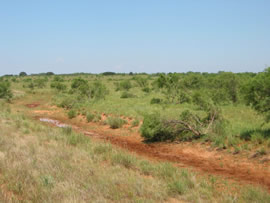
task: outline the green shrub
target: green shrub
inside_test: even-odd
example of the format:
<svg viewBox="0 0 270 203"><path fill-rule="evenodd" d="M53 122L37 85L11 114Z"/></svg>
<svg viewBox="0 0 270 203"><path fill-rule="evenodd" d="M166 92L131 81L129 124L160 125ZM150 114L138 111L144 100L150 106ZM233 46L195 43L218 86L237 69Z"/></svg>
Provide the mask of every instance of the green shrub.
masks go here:
<svg viewBox="0 0 270 203"><path fill-rule="evenodd" d="M254 109L260 113L265 116L266 121L269 122L270 120L270 90L269 92L270 84L270 67L266 69L265 68L265 72L259 73L243 88L245 93L245 97L246 103L251 105Z"/></svg>
<svg viewBox="0 0 270 203"><path fill-rule="evenodd" d="M91 113L88 113L86 117L87 121L88 122L94 121L93 120L95 117L95 115Z"/></svg>
<svg viewBox="0 0 270 203"><path fill-rule="evenodd" d="M179 119L172 120L168 119L162 119L159 113L151 114L147 114L144 116L144 120L142 125L140 129L142 137L149 141L154 141L177 140L175 139L182 140L188 140L197 139L208 134L214 134L223 133L218 135L221 135L226 132L226 120L224 120L220 114L220 110L216 107L212 107L205 112L207 116L200 116L193 113L187 110L181 113Z"/></svg>
<svg viewBox="0 0 270 203"><path fill-rule="evenodd" d="M137 83L140 87L144 88L148 86L148 79L144 77L137 76L134 78Z"/></svg>
<svg viewBox="0 0 270 203"><path fill-rule="evenodd" d="M133 98L136 96L131 93L127 92L126 92L124 92L122 93L120 98Z"/></svg>
<svg viewBox="0 0 270 203"><path fill-rule="evenodd" d="M53 81L56 82L63 82L64 80L62 77L58 76L54 76Z"/></svg>
<svg viewBox="0 0 270 203"><path fill-rule="evenodd" d="M160 114L155 113L153 114L148 114L144 116L143 124L142 125L140 129L142 137L149 141L162 141L170 139L172 139L174 132L173 134L172 129L168 128L165 126L164 126L160 116Z"/></svg>
<svg viewBox="0 0 270 203"><path fill-rule="evenodd" d="M251 134L251 141L254 143L258 144L262 144L263 143L265 139L263 135L262 134L258 132L255 132Z"/></svg>
<svg viewBox="0 0 270 203"><path fill-rule="evenodd" d="M76 99L70 96L71 97L65 97L58 106L62 108L68 109L72 109L75 105L77 101L76 100Z"/></svg>
<svg viewBox="0 0 270 203"><path fill-rule="evenodd" d="M178 100L179 100L179 103L190 103L191 102L191 98L188 94L184 92L180 92Z"/></svg>
<svg viewBox="0 0 270 203"><path fill-rule="evenodd" d="M35 80L34 79L33 83L35 87L42 88L46 87L47 80L44 78L39 78Z"/></svg>
<svg viewBox="0 0 270 203"><path fill-rule="evenodd" d="M136 120L133 120L131 124L133 128L134 127L139 126L140 121L138 119L134 119Z"/></svg>
<svg viewBox="0 0 270 203"><path fill-rule="evenodd" d="M211 99L207 98L206 94L200 91L197 91L193 93L192 98L192 102L199 107L200 110L204 110L209 108L210 106L210 100Z"/></svg>
<svg viewBox="0 0 270 203"><path fill-rule="evenodd" d="M86 86L88 83L88 81L81 78L76 78L72 80L71 88L74 89L78 89L83 86Z"/></svg>
<svg viewBox="0 0 270 203"><path fill-rule="evenodd" d="M162 99L158 98L152 98L150 102L150 104L160 104L162 101Z"/></svg>
<svg viewBox="0 0 270 203"><path fill-rule="evenodd" d="M109 92L105 85L98 81L95 81L91 86L92 94L91 92L91 97L95 99L105 99L105 97Z"/></svg>
<svg viewBox="0 0 270 203"><path fill-rule="evenodd" d="M132 84L131 84L130 80L123 80L125 81L121 81L120 84L120 89L123 90L127 91L132 88Z"/></svg>
<svg viewBox="0 0 270 203"><path fill-rule="evenodd" d="M95 118L91 121L95 122L99 122L101 120L101 116L97 114L93 117Z"/></svg>
<svg viewBox="0 0 270 203"><path fill-rule="evenodd" d="M75 110L73 109L71 109L68 113L69 120L70 119L75 118L77 114Z"/></svg>
<svg viewBox="0 0 270 203"><path fill-rule="evenodd" d="M141 90L146 93L150 93L151 89L149 87L145 87Z"/></svg>
<svg viewBox="0 0 270 203"><path fill-rule="evenodd" d="M58 81L55 81L51 83L51 88L53 88L59 91L63 91L67 89L67 86L64 84Z"/></svg>
<svg viewBox="0 0 270 203"><path fill-rule="evenodd" d="M257 153L262 156L262 155L266 155L267 153L264 147L261 147L261 148L257 150Z"/></svg>
<svg viewBox="0 0 270 203"><path fill-rule="evenodd" d="M11 80L13 82L17 82L17 80L14 76Z"/></svg>
<svg viewBox="0 0 270 203"><path fill-rule="evenodd" d="M20 71L19 76L27 76L27 73L25 72L21 72Z"/></svg>
<svg viewBox="0 0 270 203"><path fill-rule="evenodd" d="M108 119L106 121L107 125L108 123L112 129L114 129L121 128L125 123L126 125L126 121L118 117L108 117Z"/></svg>
<svg viewBox="0 0 270 203"><path fill-rule="evenodd" d="M13 97L13 95L10 89L10 83L5 81L1 81L0 84L0 98L3 98L9 100Z"/></svg>

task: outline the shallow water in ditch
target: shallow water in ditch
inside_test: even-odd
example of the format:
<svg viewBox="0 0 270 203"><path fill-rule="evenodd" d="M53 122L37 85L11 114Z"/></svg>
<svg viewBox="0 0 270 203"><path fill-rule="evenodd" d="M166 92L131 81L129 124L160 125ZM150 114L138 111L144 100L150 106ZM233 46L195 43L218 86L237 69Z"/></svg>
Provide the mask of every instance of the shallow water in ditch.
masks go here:
<svg viewBox="0 0 270 203"><path fill-rule="evenodd" d="M45 122L50 123L58 127L62 128L71 127L69 125L62 123L57 120L55 120L47 118L42 118L38 119L42 122Z"/></svg>

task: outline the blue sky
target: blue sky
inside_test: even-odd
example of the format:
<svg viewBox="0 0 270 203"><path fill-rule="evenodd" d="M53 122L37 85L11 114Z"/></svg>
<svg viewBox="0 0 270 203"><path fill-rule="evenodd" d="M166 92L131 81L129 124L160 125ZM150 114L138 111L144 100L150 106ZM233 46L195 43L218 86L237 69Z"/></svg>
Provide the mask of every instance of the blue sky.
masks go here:
<svg viewBox="0 0 270 203"><path fill-rule="evenodd" d="M97 0L93 1L73 0L48 0L44 1L32 0L12 0L8 1L0 0L0 75L7 74L17 74L22 71L29 73L36 73L52 71L56 73L90 72L97 73L106 71L125 72L184 72L188 71L211 72L224 71L243 72L247 71L256 72L261 71L270 65L270 0L145 0Z"/></svg>

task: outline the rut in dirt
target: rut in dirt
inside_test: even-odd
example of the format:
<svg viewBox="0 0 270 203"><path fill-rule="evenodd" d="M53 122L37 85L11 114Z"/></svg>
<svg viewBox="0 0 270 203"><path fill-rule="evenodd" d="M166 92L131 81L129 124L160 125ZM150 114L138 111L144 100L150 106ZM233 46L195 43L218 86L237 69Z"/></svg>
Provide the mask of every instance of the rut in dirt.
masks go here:
<svg viewBox="0 0 270 203"><path fill-rule="evenodd" d="M71 125L77 131L83 133L88 136L104 140L109 142L121 148L131 151L148 158L157 160L162 161L167 161L187 167L191 167L201 172L205 172L208 174L213 174L222 176L231 179L242 182L253 184L260 185L267 188L270 193L270 172L261 169L248 167L246 165L236 164L238 165L224 162L223 166L220 165L217 160L209 159L197 156L193 154L180 151L173 153L167 147L166 149L162 146L158 144L147 144L137 140L138 141L131 140L124 137L118 136L112 136L108 135L98 132L92 131L94 132L85 131L77 126ZM48 119L40 118L40 121L46 122L52 125L60 127L65 127L68 125L57 120Z"/></svg>

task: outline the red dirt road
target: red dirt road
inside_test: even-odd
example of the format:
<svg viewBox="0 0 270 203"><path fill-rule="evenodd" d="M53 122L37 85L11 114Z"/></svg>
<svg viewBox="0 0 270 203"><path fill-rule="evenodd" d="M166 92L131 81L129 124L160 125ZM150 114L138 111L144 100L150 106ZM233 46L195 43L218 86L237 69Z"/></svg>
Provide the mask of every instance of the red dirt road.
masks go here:
<svg viewBox="0 0 270 203"><path fill-rule="evenodd" d="M34 103L34 105L29 105L29 108L28 115L36 118L46 118L58 120L58 125L65 124L71 125L73 129L95 139L99 139L107 141L114 145L130 151L149 159L153 160L170 162L179 167L189 167L205 174L212 174L227 178L238 182L244 184L248 183L262 186L270 191L270 154L268 157L263 157L264 161L260 164L260 158L247 158L250 156L241 154L233 155L224 151L217 151L210 148L207 144L203 145L199 143L156 143L148 144L144 143L139 133L137 132L138 128L133 128L130 130L130 124L127 125L120 129L110 129L109 126L96 123L87 123L85 117L79 116L73 119L67 119L66 114L63 109L52 106L40 105L38 111L32 108L39 103ZM21 111L19 105L28 106L21 103L17 106L19 111ZM106 114L102 115L102 120L106 120ZM48 123L48 125L53 125L52 123ZM127 119L130 123L131 119Z"/></svg>
<svg viewBox="0 0 270 203"><path fill-rule="evenodd" d="M138 133L129 133L129 136L124 136L120 134L124 131L128 129L126 128L113 130L106 126L94 123L89 123L79 121L76 122L57 117L50 115L51 118L70 125L77 131L82 133L95 139L100 139L108 141L117 146L153 160L166 161L171 162L180 167L191 167L196 170L208 174L213 174L234 180L238 182L260 185L266 188L270 191L270 171L269 162L263 163L254 162L253 160L237 156L223 152L219 152L214 150L208 150L200 144L184 143L180 144L170 143L156 143L148 144L144 143L142 139ZM89 126L95 128L92 130L87 130Z"/></svg>
<svg viewBox="0 0 270 203"><path fill-rule="evenodd" d="M172 162L179 166L192 167L199 171L204 172L211 174L220 175L234 180L243 181L248 182L246 183L261 185L265 187L270 191L270 174L269 167L265 168L264 169L265 165L257 165L241 160L237 163L233 162L230 158L230 155L220 157L214 153L206 152L208 151L203 152L203 149L197 148L199 146L187 146L181 145L181 147L176 144L146 144L138 140L117 136L111 136L97 135L95 136L106 140L117 146L130 151L135 152L140 155L153 159ZM84 134L88 135L87 133Z"/></svg>

